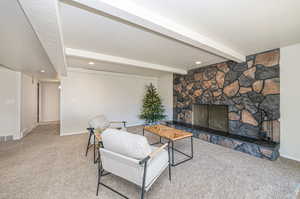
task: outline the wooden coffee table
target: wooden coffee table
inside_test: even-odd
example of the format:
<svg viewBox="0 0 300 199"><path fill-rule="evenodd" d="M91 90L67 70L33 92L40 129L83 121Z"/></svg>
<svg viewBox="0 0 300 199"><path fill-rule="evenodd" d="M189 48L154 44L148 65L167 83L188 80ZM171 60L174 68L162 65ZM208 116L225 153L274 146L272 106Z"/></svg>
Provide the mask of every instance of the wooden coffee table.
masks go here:
<svg viewBox="0 0 300 199"><path fill-rule="evenodd" d="M185 131L173 128L163 125L154 125L150 126L144 126L143 131L143 136L146 130L147 131L159 136L159 142L157 142L150 145L161 144L165 144L162 142L162 138L167 139L169 143L168 148L169 151L171 149L172 154L171 157L171 164L172 166L176 166L187 161L192 159L193 157L193 134ZM178 140L184 139L189 137L191 141L190 148L191 151L189 155L175 148L174 147L174 142ZM175 151L187 157L187 158L179 162L175 163L174 155L174 151Z"/></svg>

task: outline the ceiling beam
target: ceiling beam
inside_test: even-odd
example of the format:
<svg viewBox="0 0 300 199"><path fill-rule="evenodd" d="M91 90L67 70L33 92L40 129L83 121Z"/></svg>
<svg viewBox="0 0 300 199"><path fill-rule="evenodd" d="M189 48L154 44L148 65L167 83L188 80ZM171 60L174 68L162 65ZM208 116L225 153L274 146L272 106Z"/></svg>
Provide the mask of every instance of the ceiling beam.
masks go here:
<svg viewBox="0 0 300 199"><path fill-rule="evenodd" d="M66 65L67 67L64 49L63 37L62 33L60 17L59 8L59 0L36 1L38 0L18 0L18 1L36 34L47 54L58 75L66 75Z"/></svg>
<svg viewBox="0 0 300 199"><path fill-rule="evenodd" d="M111 63L124 65L128 66L132 66L150 69L162 71L167 72L182 74L187 74L187 70L180 69L168 66L150 63L142 61L120 57L103 54L83 50L79 49L66 48L65 51L67 56L73 57L77 57L87 59L94 60Z"/></svg>
<svg viewBox="0 0 300 199"><path fill-rule="evenodd" d="M232 60L239 62L245 61L246 56L242 53L228 47L221 43L217 42L212 39L198 33L172 21L166 18L157 15L143 8L136 5L131 2L122 0L121 1L105 0L64 0L64 2L69 3L73 5L90 11L103 13L110 16L127 22L141 27L146 29L160 34L195 47L209 52L227 59Z"/></svg>

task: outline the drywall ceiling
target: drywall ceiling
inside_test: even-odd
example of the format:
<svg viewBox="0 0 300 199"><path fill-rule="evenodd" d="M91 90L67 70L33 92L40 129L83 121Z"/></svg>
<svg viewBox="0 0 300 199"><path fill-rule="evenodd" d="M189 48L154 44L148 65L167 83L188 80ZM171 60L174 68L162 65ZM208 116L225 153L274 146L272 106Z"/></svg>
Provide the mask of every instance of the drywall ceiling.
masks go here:
<svg viewBox="0 0 300 199"><path fill-rule="evenodd" d="M60 0L45 0L41 1L33 0L18 0L19 3L25 14L29 20L40 41L48 56L53 66L59 75L66 75L66 62L65 58L63 40L61 32L60 20L59 13L58 5Z"/></svg>
<svg viewBox="0 0 300 199"><path fill-rule="evenodd" d="M80 68L92 70L101 71L114 72L118 73L131 74L142 76L158 77L168 73L166 72L137 67L112 63L111 63L100 61L95 60L93 61L94 65L87 64L92 60L88 59L85 59L73 57L68 57L68 65L73 67L71 68Z"/></svg>
<svg viewBox="0 0 300 199"><path fill-rule="evenodd" d="M17 71L21 71L28 74L33 75L38 78L56 78L56 73L52 65L49 60L47 55L41 45L41 44L21 8L16 0L2 0L0 3L1 12L0 13L0 27L1 25L0 32L0 65ZM46 71L43 73L39 72L42 70Z"/></svg>
<svg viewBox="0 0 300 199"><path fill-rule="evenodd" d="M0 2L1 11L0 64L13 69L36 75L55 76L55 69L61 76L65 70L65 50L70 67L79 67L91 69L144 75L145 73L156 76L168 72L184 74L190 69L224 61L229 58L238 61L244 61L247 55L300 42L300 1L292 0L265 1L255 0L236 1L232 0L191 1L151 0L99 0L95 1L75 0L47 0L43 2L32 0L5 0ZM94 66L88 65L89 60L96 62ZM46 70L45 75L38 72L42 69ZM196 65L195 61L201 61L202 65Z"/></svg>
<svg viewBox="0 0 300 199"><path fill-rule="evenodd" d="M174 40L130 24L119 21L78 7L63 3L60 4L63 35L66 49L67 48L79 49L119 57L147 62L153 64L157 64L186 70L200 66L195 64L196 61L201 61L203 66L224 61L224 58L217 56ZM69 61L69 66L72 67L72 62ZM104 69L102 70L110 70L110 68ZM82 65L84 68L87 64Z"/></svg>
<svg viewBox="0 0 300 199"><path fill-rule="evenodd" d="M185 26L190 29L210 37L216 41L220 42L231 48L243 53L247 55L300 42L300 0L271 0L267 1L255 0L245 0L241 1L233 0L211 0L203 1L195 0L189 1L159 0L126 0L133 3L158 15L169 19ZM123 0L109 0L110 2L126 4Z"/></svg>

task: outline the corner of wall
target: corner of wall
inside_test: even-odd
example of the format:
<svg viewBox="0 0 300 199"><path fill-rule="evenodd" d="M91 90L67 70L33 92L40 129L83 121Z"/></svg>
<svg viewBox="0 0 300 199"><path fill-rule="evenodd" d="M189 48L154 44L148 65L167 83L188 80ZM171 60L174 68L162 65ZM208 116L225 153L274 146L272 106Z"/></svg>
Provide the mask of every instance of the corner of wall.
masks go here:
<svg viewBox="0 0 300 199"><path fill-rule="evenodd" d="M167 120L172 120L173 118L173 73L169 73L159 77L157 83L159 93L162 99L163 104L166 110Z"/></svg>
<svg viewBox="0 0 300 199"><path fill-rule="evenodd" d="M22 73L20 72L16 72L17 89L16 91L17 101L17 115L16 122L17 130L13 136L14 141L15 140L18 140L22 138L21 125L21 108L22 90Z"/></svg>
<svg viewBox="0 0 300 199"><path fill-rule="evenodd" d="M298 128L299 126L299 118L298 120L300 106L299 105L300 96L299 92L295 92L298 88L298 75L300 71L298 66L299 64L299 59L300 43L288 46L287 46L280 49L280 55L281 53L280 62L280 89L281 93L280 104L281 117L280 124L281 122L280 147L280 156L290 159L295 160L300 162L300 148L299 150L300 142L300 136Z"/></svg>

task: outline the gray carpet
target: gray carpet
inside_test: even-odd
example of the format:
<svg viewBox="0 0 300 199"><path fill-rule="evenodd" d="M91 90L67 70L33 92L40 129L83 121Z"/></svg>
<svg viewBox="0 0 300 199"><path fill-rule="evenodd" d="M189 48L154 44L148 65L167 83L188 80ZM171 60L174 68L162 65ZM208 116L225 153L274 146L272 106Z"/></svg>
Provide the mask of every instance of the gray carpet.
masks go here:
<svg viewBox="0 0 300 199"><path fill-rule="evenodd" d="M99 198L104 199L119 198L116 194L103 187L100 188L100 197L95 196L97 176L97 168L92 161L92 152L85 158L84 151L87 140L87 134L60 137L58 125L39 126L21 141L13 141L0 144L0 199L62 199L66 198L79 199L92 199ZM166 170L145 196L149 199L175 198L182 199L197 199L201 198L210 199L226 198L235 199L250 199L255 198L272 199L297 198L296 193L300 186L300 163L282 158L274 162L257 158L216 145L195 139L194 145L195 155L193 160L174 168L172 172L172 180L170 184ZM106 176L102 180L132 198L138 198L139 189L134 185L114 176ZM187 149L188 142L181 142L176 144L177 148ZM132 127L129 131L141 133L140 127ZM146 134L150 141L154 141L156 137Z"/></svg>

